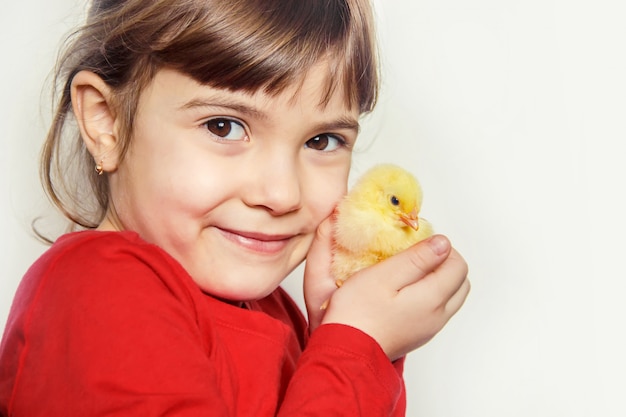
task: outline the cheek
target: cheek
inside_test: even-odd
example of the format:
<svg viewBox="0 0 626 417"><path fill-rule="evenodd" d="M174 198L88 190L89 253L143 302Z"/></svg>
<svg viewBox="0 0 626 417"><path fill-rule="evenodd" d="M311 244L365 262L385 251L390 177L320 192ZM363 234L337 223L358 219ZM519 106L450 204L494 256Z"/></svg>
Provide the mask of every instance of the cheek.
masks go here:
<svg viewBox="0 0 626 417"><path fill-rule="evenodd" d="M310 208L315 217L316 223L319 223L331 214L340 200L347 193L347 172L338 175L330 176L326 176L315 181L309 186L307 200Z"/></svg>

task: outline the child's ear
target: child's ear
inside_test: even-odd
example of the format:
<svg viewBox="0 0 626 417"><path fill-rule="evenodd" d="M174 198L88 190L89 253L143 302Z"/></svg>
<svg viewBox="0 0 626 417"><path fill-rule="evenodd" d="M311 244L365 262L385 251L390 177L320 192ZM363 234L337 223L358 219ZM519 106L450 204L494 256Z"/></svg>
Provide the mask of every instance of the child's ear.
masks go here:
<svg viewBox="0 0 626 417"><path fill-rule="evenodd" d="M109 172L113 171L117 168L118 158L116 147L117 141L115 112L111 105L111 89L99 76L92 72L84 70L79 72L73 77L71 85L71 98L73 111L83 140L88 150L94 158L94 163L102 170Z"/></svg>

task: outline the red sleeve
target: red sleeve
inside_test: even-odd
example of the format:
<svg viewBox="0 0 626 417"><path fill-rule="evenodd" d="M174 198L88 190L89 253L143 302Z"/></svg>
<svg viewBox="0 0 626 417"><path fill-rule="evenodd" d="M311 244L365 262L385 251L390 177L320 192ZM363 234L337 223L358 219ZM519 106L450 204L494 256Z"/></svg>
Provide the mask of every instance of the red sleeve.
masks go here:
<svg viewBox="0 0 626 417"><path fill-rule="evenodd" d="M371 337L357 329L337 324L327 324L319 327L312 335L306 348L299 361L297 369L291 381L279 416L333 416L337 415L364 416L404 416L406 397L402 376L403 359L392 364L379 346Z"/></svg>

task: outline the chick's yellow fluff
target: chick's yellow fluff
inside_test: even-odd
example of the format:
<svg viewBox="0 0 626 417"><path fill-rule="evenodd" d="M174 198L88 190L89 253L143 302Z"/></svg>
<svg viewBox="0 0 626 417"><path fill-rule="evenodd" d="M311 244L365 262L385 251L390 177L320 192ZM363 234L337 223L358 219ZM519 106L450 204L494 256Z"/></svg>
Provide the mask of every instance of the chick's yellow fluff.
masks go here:
<svg viewBox="0 0 626 417"><path fill-rule="evenodd" d="M351 190L340 202L336 211L336 220L334 226L334 245L331 272L338 286L357 271L387 258L432 235L433 231L430 223L418 216L422 202L422 190L416 178L403 168L389 164L382 164L372 168L361 177Z"/></svg>

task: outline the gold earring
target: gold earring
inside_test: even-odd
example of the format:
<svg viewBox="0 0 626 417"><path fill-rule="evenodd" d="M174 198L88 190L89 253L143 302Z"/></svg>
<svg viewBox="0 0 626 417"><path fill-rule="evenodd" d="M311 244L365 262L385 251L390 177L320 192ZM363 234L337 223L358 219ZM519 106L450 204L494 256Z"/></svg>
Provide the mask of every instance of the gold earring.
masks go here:
<svg viewBox="0 0 626 417"><path fill-rule="evenodd" d="M100 163L97 163L95 167L95 171L96 171L98 175L102 175L104 171L103 167L102 165L103 161L101 158Z"/></svg>

